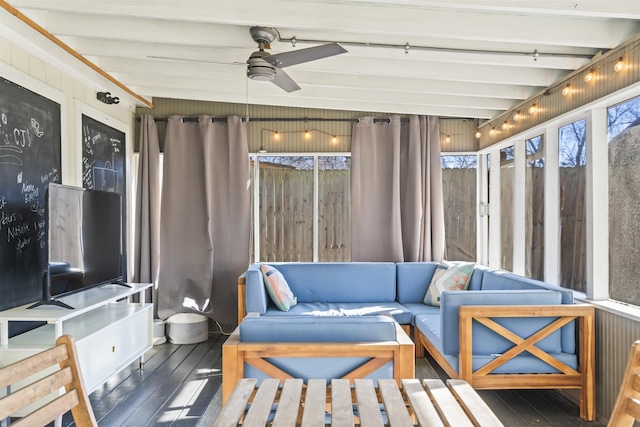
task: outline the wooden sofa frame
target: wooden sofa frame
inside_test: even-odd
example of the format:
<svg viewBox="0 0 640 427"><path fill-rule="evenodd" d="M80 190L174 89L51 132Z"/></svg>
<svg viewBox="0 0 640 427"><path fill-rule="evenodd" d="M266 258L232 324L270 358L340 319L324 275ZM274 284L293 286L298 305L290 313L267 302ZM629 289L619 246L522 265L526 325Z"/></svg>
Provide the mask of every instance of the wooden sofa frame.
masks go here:
<svg viewBox="0 0 640 427"><path fill-rule="evenodd" d="M20 410L31 410L30 405L36 404L36 408L13 424L30 426L46 425L71 410L76 425L80 427L98 426L96 422L80 371L73 338L68 335L61 335L56 342L56 346L4 367L0 371L0 388L7 390L7 394L0 399L0 419L4 421ZM54 399L47 401L42 399L50 395L55 396L64 387L65 393Z"/></svg>
<svg viewBox="0 0 640 427"><path fill-rule="evenodd" d="M595 398L595 359L594 306L585 304L562 305L518 306L461 306L459 312L459 335L460 339L459 368L457 372L419 330L415 328L415 337L417 345L424 348L450 377L467 381L475 389L556 389L560 388L579 389L580 395L580 418L590 421L596 417ZM475 320L513 343L513 347L485 366L475 371L472 368L472 325ZM578 371L573 369L534 345L573 320L577 321L578 346L576 349L579 359ZM523 352L527 352L557 369L560 373L522 374L491 374L494 370ZM491 319L506 317L553 317L558 318L526 339L518 336Z"/></svg>
<svg viewBox="0 0 640 427"><path fill-rule="evenodd" d="M232 333L223 345L222 352L223 370L222 381L222 401L225 403L239 380L244 378L244 366L245 362L263 372L270 377L283 381L292 377L286 372L273 365L266 359L281 357L315 358L328 357L364 357L372 358L341 378L352 381L357 378L363 378L375 371L389 362L393 362L393 377L399 385L402 378L415 378L415 370L414 343L401 327L396 323L396 340L380 342L352 342L348 343L338 342L285 342L281 343L265 342L242 342L240 338L239 327Z"/></svg>

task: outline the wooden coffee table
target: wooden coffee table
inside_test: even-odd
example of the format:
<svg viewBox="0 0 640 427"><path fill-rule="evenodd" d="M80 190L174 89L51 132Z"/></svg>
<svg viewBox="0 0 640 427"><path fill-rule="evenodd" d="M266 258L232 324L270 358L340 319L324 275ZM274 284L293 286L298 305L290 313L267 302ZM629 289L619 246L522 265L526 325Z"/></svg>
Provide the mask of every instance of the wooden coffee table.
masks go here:
<svg viewBox="0 0 640 427"><path fill-rule="evenodd" d="M287 379L282 385L278 379L264 379L257 388L257 380L248 378L239 381L214 423L215 427L243 425L249 427L272 425L277 426L355 426L382 427L386 425L395 427L428 426L503 426L501 422L475 391L463 380L447 380L447 384L438 379L403 379L401 388L394 379L379 379L377 388L370 379L355 379L353 388L347 379L333 379L328 386L324 379L311 379L305 387L301 379Z"/></svg>

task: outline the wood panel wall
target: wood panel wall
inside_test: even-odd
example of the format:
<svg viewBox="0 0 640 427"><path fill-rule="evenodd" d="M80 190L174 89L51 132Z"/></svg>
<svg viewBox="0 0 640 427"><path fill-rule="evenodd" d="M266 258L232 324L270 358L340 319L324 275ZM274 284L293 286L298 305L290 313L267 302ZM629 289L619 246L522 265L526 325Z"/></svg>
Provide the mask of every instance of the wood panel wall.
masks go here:
<svg viewBox="0 0 640 427"><path fill-rule="evenodd" d="M352 125L351 121L287 121L287 119L322 118L327 119L350 120L368 116L379 117L387 117L393 113L385 112L373 113L369 112L270 106L227 103L159 98L153 98L154 109L138 107L135 115L150 114L161 119L174 114L193 117L204 114L220 117L225 117L230 115L249 116L248 136L249 142L249 151L254 153L262 150L276 153L350 152ZM478 150L478 140L474 137L477 121L468 119L441 119L441 151L446 152L474 152ZM166 123L158 123L159 133L162 147ZM281 118L272 122L256 121L251 122L251 118ZM451 135L451 143L446 143L446 135ZM306 130L310 131L310 137L305 137ZM136 126L136 140L139 132ZM138 150L137 142L133 149ZM277 130L278 138L274 137Z"/></svg>

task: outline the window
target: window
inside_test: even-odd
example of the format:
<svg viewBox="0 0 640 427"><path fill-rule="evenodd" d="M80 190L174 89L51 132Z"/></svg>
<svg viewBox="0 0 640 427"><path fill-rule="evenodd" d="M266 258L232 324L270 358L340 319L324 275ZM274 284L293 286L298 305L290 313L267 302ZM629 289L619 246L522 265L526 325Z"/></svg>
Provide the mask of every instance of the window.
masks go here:
<svg viewBox="0 0 640 427"><path fill-rule="evenodd" d="M258 209L251 218L259 223L259 227L251 227L260 235L254 237L253 245L259 244L259 262L350 261L351 254L350 233L350 157L342 155L330 156L307 155L301 156L287 156L259 155L255 164L259 166L258 188L254 190L253 207Z"/></svg>
<svg viewBox="0 0 640 427"><path fill-rule="evenodd" d="M351 158L344 156L323 156L318 158L318 261L351 261L351 240L350 179Z"/></svg>
<svg viewBox="0 0 640 427"><path fill-rule="evenodd" d="M500 227L501 231L501 268L508 271L512 271L513 267L513 205L514 183L514 147L511 146L500 150L500 179L501 209L501 223Z"/></svg>
<svg viewBox="0 0 640 427"><path fill-rule="evenodd" d="M525 274L529 277L540 280L544 280L544 174L545 159L544 141L541 135L525 141L526 165L525 187L526 193L526 219Z"/></svg>
<svg viewBox="0 0 640 427"><path fill-rule="evenodd" d="M640 223L638 219L640 211L640 139L640 98L636 98L608 109L609 163L609 283L610 298L632 304L640 305L640 288L637 283L637 277L640 270Z"/></svg>
<svg viewBox="0 0 640 427"><path fill-rule="evenodd" d="M560 285L575 290L586 292L586 209L585 205L586 183L586 145L585 131L586 123L584 119L572 123L559 129L558 153L559 157L559 186L560 222Z"/></svg>
<svg viewBox="0 0 640 427"><path fill-rule="evenodd" d="M476 199L477 155L443 155L441 157L444 207L446 260L476 261Z"/></svg>

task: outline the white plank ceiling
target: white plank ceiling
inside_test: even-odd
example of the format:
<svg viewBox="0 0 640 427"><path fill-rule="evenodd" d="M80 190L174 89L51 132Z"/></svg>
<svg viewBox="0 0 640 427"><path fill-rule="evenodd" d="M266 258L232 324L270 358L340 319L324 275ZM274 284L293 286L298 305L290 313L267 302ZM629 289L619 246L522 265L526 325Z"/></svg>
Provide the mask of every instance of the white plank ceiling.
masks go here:
<svg viewBox="0 0 640 427"><path fill-rule="evenodd" d="M302 107L418 114L486 119L492 118L586 64L599 52L603 53L640 33L640 0L454 0L450 1L412 0L234 0L222 1L200 0L8 0L10 4L138 94L148 98L158 97ZM249 34L249 27L258 25L277 28L280 38L270 45L272 54L338 41L348 53L288 67L286 71L302 89L289 93L268 82L249 81L246 77L246 59L258 47Z"/></svg>

